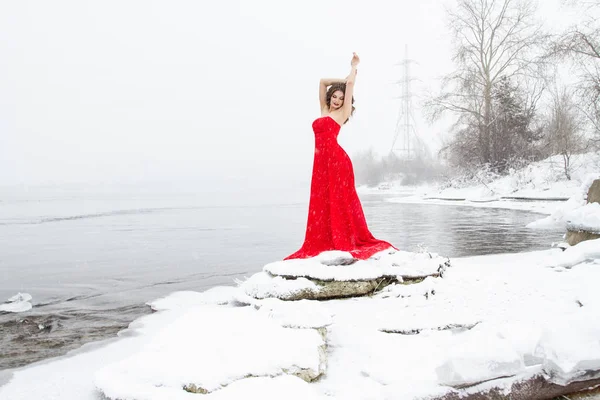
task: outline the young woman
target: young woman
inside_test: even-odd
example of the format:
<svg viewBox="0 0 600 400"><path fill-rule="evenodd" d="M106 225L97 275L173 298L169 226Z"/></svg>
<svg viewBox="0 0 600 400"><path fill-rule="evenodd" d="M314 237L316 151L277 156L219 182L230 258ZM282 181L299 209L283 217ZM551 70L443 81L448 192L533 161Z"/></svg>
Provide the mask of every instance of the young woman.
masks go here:
<svg viewBox="0 0 600 400"><path fill-rule="evenodd" d="M336 141L341 128L354 112L353 95L359 57L354 53L351 62L351 71L346 79L321 79L319 87L319 97L321 109L321 117L315 120L312 125L315 136L315 150L307 226L304 244L299 250L284 259L306 258L313 257L324 251L337 250L350 252L355 258L366 259L378 252L394 247L387 242L376 239L368 229L360 201L356 192L353 168L350 158Z"/></svg>

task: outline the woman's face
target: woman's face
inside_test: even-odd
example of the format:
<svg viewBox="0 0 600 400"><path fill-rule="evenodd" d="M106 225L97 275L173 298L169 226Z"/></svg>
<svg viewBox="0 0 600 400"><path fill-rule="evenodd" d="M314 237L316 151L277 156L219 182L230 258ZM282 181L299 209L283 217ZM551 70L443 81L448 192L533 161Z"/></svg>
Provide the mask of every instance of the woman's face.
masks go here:
<svg viewBox="0 0 600 400"><path fill-rule="evenodd" d="M330 101L330 106L331 110L336 110L340 108L343 104L344 100L344 93L340 90L336 90L332 95Z"/></svg>

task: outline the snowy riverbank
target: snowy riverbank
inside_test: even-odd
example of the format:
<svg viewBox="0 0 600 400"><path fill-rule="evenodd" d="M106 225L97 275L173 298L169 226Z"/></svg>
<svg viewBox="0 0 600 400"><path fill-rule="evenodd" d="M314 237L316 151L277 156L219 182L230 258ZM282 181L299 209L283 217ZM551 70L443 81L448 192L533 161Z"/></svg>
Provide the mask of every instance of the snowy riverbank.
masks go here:
<svg viewBox="0 0 600 400"><path fill-rule="evenodd" d="M363 193L370 193L411 194L425 199L462 200L479 202L502 199L523 200L565 200L571 197L591 174L598 174L600 170L600 152L575 155L571 156L569 172L570 180L566 177L564 169L564 161L562 156L554 156L547 159L532 163L523 168L510 170L507 175L500 176L488 171L479 171L475 173L468 179L461 177L447 180L440 184L415 186L407 188L397 181L384 183L375 188L360 188Z"/></svg>
<svg viewBox="0 0 600 400"><path fill-rule="evenodd" d="M322 254L315 260L270 263L250 278L234 286L219 286L203 292L176 292L148 303L156 312L136 320L115 339L86 345L71 354L0 374L0 400L52 399L77 400L119 399L123 400L192 399L204 392L203 398L224 400L245 398L278 399L430 399L487 398L498 395L530 398L528 390L551 397L600 383L600 293L596 288L600 275L600 238L562 249L452 259L449 268L437 270L438 260L427 253L394 252L349 265L329 263L340 254ZM543 192L569 194L569 201L542 201L529 187L513 191L523 198L529 189L529 201L477 196L450 199L456 192L422 192L390 200L402 202L440 202L473 206L526 209L549 215L537 225L574 222L600 227L600 209L585 205L585 193L595 175L588 172L577 181L557 184ZM389 286L377 285L374 295L344 299L285 301L263 295L283 290L306 291L316 285L301 277L311 275L322 281L395 278ZM478 189L463 188L463 194L476 193ZM424 279L406 280L401 277L428 276ZM507 188L506 182L496 182L498 188ZM273 278L268 273L293 276Z"/></svg>
<svg viewBox="0 0 600 400"><path fill-rule="evenodd" d="M214 288L205 292L179 292L150 303L157 311L134 322L114 340L88 346L67 356L19 369L4 377L11 380L0 388L0 399L97 399L100 392L113 399L187 399L197 395L183 389L209 392L202 398L217 399L259 398L264 399L405 399L436 398L497 390L507 393L514 384L534 378L564 386L578 380L588 380L600 377L600 295L595 284L600 278L600 240L581 243L566 250L554 249L538 252L454 259L443 277L429 278L415 284L394 284L369 297L322 301L285 301L274 299L257 300L248 296L242 286Z"/></svg>
<svg viewBox="0 0 600 400"><path fill-rule="evenodd" d="M468 181L458 179L450 180L442 184L414 186L403 186L398 182L387 182L376 188L362 187L358 190L362 193L383 193L396 196L388 200L399 203L417 203L454 205L475 207L502 208L535 212L549 216L539 223L530 224L530 228L562 227L566 228L567 220L572 212L585 204L585 196L587 189L593 180L600 178L600 153L572 155L570 173L571 180L566 178L562 156L554 156L542 161L535 162L522 169L511 171L508 175L500 177L488 173L480 172Z"/></svg>

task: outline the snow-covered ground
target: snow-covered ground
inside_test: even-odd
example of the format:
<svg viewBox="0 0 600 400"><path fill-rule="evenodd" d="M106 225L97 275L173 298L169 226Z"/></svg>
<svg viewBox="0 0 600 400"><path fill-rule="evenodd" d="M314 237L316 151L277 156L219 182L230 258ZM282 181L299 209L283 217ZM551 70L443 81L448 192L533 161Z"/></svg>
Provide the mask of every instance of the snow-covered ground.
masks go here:
<svg viewBox="0 0 600 400"><path fill-rule="evenodd" d="M513 382L539 375L561 385L598 376L600 369L600 294L596 287L600 277L600 239L567 248L517 254L484 256L455 259L442 277L430 277L414 285L394 284L369 297L322 301L284 301L272 298L257 300L248 296L243 286L213 288L205 292L178 292L148 303L157 311L134 322L114 340L87 346L69 355L13 371L9 382L0 388L0 400L38 399L97 400L101 393L116 399L192 399L198 396L182 389L206 391L206 399L419 399L451 393L462 394L488 390L493 387L508 388Z"/></svg>
<svg viewBox="0 0 600 400"><path fill-rule="evenodd" d="M412 187L401 186L399 182L387 182L376 188L360 187L359 191L363 193L385 193L399 196L388 199L392 202L440 204L478 207L503 208L529 211L547 215L543 220L537 221L528 226L532 228L560 227L565 228L570 224L575 228L579 227L589 229L600 225L593 222L600 217L594 205L580 210L586 201L587 190L593 179L600 179L600 153L587 153L579 155L573 155L570 161L570 180L565 177L563 156L555 156L533 163L522 169L510 171L508 175L501 177L481 171L468 181L456 179L441 184Z"/></svg>
<svg viewBox="0 0 600 400"><path fill-rule="evenodd" d="M95 400L104 397L124 400L197 398L201 392L206 399L430 399L446 395L462 396L495 388L507 393L513 384L536 377L564 386L576 381L600 378L600 290L600 238L562 249L523 253L472 257L452 260L451 267L414 284L395 283L367 297L320 301L312 300L285 301L263 295L283 290L306 290L316 285L305 277L323 280L374 279L391 275L420 276L434 273L439 261L424 262L425 254L399 252L379 255L365 263L346 265L339 251L321 255L313 261L292 260L272 263L250 278L231 287L217 287L204 292L177 292L149 303L156 312L135 321L115 339L88 345L65 356L0 374L0 400L42 399ZM552 181L542 163L488 184L483 188L447 188L433 193L428 189L396 201L439 202L482 206L519 208L550 214L534 224L540 227L558 223L600 231L600 206L586 203L585 192L600 170L579 168L571 181ZM19 294L3 307L30 300L27 294ZM541 198L569 197L567 202L541 202ZM293 274L299 279L272 278L267 272L280 275ZM539 200L522 202L501 198L508 196ZM523 183L528 173L532 179Z"/></svg>
<svg viewBox="0 0 600 400"><path fill-rule="evenodd" d="M542 161L534 162L523 168L509 171L507 175L501 176L485 171L479 171L468 180L457 178L449 180L441 184L419 186L408 189L397 182L387 182L376 188L362 187L358 189L364 193L376 193L405 194L410 193L420 198L427 199L456 200L465 200L479 202L495 200L502 198L514 198L536 200L553 200L570 198L588 178L590 174L598 174L600 170L600 152L573 155L570 161L570 175L571 179L567 179L564 170L564 162L562 156L553 156Z"/></svg>

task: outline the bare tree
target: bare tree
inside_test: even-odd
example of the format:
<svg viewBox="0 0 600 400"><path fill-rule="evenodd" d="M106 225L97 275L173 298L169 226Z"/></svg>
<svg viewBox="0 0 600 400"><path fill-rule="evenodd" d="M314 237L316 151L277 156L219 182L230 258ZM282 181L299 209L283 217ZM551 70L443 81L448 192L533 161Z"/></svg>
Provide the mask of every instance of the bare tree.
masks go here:
<svg viewBox="0 0 600 400"><path fill-rule="evenodd" d="M579 75L579 82L576 93L582 100L580 108L592 125L596 134L600 137L600 22L597 16L600 11L600 2L596 1L573 0L565 2L571 5L580 7L587 17L580 22L554 38L547 54L556 59L563 60L567 59L571 61Z"/></svg>
<svg viewBox="0 0 600 400"><path fill-rule="evenodd" d="M452 112L457 118L455 129L461 141L460 145L472 146L480 164L492 162L491 140L494 114L493 109L493 88L503 76L518 76L525 80L536 76L536 65L533 61L535 53L545 38L541 31L540 25L535 22L533 2L526 0L459 0L457 11L448 11L455 49L453 60L457 66L456 70L444 78L441 94L427 102L426 106L429 111L431 119L436 119L446 112ZM475 143L463 143L467 139L474 139ZM531 98L539 98L538 94Z"/></svg>
<svg viewBox="0 0 600 400"><path fill-rule="evenodd" d="M547 145L550 150L550 154L558 154L562 155L563 161L563 168L565 176L569 181L571 178L571 165L570 163L572 155L583 152L587 149L587 141L584 135L584 126L581 114L574 101L573 94L563 87L552 90L552 100L549 111L548 122L546 129L546 135Z"/></svg>

